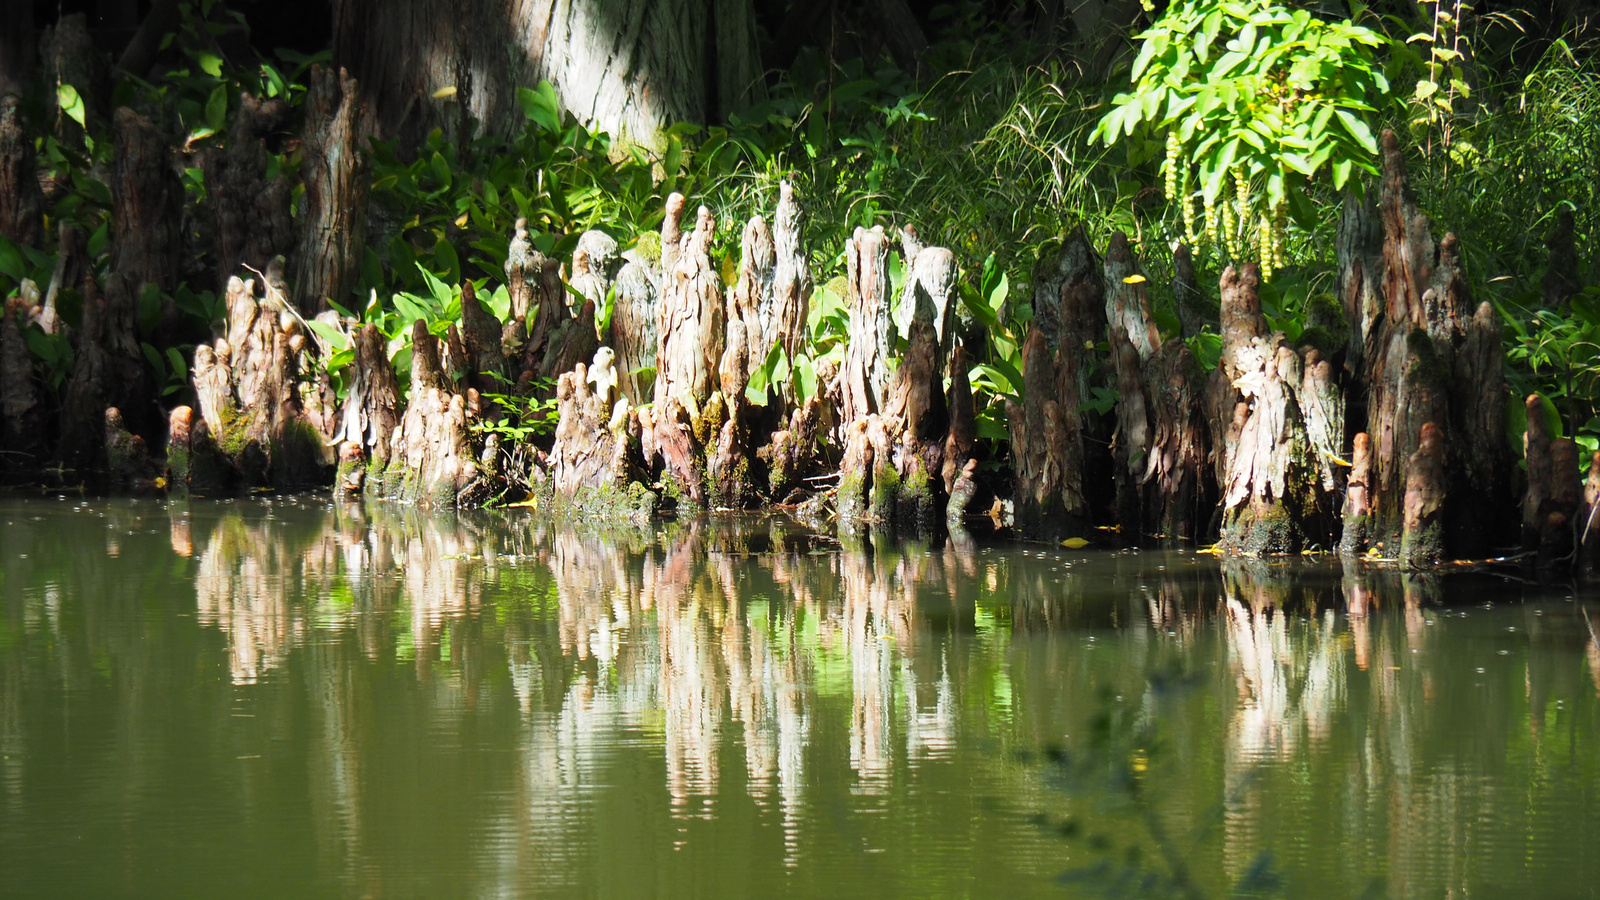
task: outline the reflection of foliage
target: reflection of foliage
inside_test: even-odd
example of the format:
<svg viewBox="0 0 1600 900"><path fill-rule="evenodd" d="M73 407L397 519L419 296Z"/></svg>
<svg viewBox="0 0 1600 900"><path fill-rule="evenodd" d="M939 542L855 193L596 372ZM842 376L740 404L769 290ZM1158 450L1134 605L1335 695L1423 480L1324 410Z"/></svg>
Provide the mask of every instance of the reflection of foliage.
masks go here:
<svg viewBox="0 0 1600 900"><path fill-rule="evenodd" d="M1087 802L1096 811L1094 826L1086 826L1082 816L1054 819L1041 813L1034 821L1067 840L1085 844L1097 861L1063 871L1057 880L1092 895L1107 897L1166 897L1201 900L1209 895L1189 865L1195 836L1174 834L1152 794L1152 779L1165 759L1156 716L1148 710L1122 706L1109 689L1101 691L1098 708L1088 722L1087 739L1074 749L1054 745L1044 750L1051 784L1071 797ZM1272 897L1285 896L1270 853L1263 852L1232 887L1231 897ZM1197 686L1200 677L1175 671L1152 674L1148 692L1159 699ZM1124 826L1136 836L1119 847L1110 832Z"/></svg>

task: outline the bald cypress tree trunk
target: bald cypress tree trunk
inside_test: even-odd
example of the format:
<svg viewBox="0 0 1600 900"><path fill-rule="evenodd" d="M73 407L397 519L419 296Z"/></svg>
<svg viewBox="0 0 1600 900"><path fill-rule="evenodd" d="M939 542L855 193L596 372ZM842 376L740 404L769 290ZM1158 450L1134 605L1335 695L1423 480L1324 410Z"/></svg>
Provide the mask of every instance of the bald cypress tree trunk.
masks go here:
<svg viewBox="0 0 1600 900"><path fill-rule="evenodd" d="M372 92L374 123L380 135L415 142L437 126L452 140L466 136L475 118L485 132L507 135L525 122L516 90L549 80L564 104L581 122L637 143L655 145L664 126L675 121L703 122L720 119L764 95L752 0L537 0L509 4L488 0L333 0L335 63L349 68Z"/></svg>

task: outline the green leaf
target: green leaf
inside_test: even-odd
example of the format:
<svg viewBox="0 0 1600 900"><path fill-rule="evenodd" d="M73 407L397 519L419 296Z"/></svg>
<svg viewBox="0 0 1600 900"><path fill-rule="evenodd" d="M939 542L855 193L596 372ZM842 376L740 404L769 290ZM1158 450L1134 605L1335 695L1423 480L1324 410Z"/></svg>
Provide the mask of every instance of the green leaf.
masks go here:
<svg viewBox="0 0 1600 900"><path fill-rule="evenodd" d="M61 83L57 89L57 95L58 105L62 111L82 127L86 128L86 111L84 103L78 91L71 84Z"/></svg>
<svg viewBox="0 0 1600 900"><path fill-rule="evenodd" d="M219 132L224 128L228 105L228 92L226 84L219 84L212 92L205 105L205 120L208 127L214 132Z"/></svg>
<svg viewBox="0 0 1600 900"><path fill-rule="evenodd" d="M1366 123L1352 113L1347 110L1341 108L1334 111L1336 115L1344 126L1346 131L1369 153L1375 155L1379 153L1378 145Z"/></svg>
<svg viewBox="0 0 1600 900"><path fill-rule="evenodd" d="M196 54L196 61L202 71L215 78L221 78L223 60L218 56L210 52L202 51Z"/></svg>

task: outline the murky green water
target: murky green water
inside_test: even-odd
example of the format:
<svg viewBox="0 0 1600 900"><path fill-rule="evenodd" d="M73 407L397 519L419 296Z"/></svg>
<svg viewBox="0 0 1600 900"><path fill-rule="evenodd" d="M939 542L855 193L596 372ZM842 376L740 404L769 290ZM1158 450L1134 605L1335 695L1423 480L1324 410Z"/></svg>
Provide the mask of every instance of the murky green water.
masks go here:
<svg viewBox="0 0 1600 900"><path fill-rule="evenodd" d="M0 502L0 891L18 897L1069 896L1170 889L1177 869L1197 896L1225 897L1241 882L1292 897L1600 897L1600 609L1589 595L1481 575L1406 578L1319 566L1221 564L1195 555L1121 554L963 544L844 547L773 520L682 526L621 540L550 532L492 517L442 517L296 501L166 504L46 500Z"/></svg>

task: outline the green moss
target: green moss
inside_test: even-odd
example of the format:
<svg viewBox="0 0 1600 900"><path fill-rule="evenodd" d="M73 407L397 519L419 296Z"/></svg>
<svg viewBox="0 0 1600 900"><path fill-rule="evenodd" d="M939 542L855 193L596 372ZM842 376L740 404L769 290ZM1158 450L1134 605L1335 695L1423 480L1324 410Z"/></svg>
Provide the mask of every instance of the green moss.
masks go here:
<svg viewBox="0 0 1600 900"><path fill-rule="evenodd" d="M169 494L176 497L188 496L190 489L191 455L187 448L180 446L169 446L167 454L167 489Z"/></svg>
<svg viewBox="0 0 1600 900"><path fill-rule="evenodd" d="M1438 522L1429 522L1419 528L1405 531L1401 539L1399 560L1404 564L1410 566L1430 565L1446 557L1443 525Z"/></svg>
<svg viewBox="0 0 1600 900"><path fill-rule="evenodd" d="M717 392L711 395L700 414L693 422L691 429L699 446L703 448L714 447L727 417L727 408L721 393Z"/></svg>
<svg viewBox="0 0 1600 900"><path fill-rule="evenodd" d="M1337 334L1332 330L1321 325L1308 327L1302 331L1298 344L1300 348L1313 348L1325 359L1336 353L1344 347L1345 341L1343 335Z"/></svg>
<svg viewBox="0 0 1600 900"><path fill-rule="evenodd" d="M1409 358L1405 373L1405 379L1409 384L1440 388L1449 384L1451 376L1437 355L1432 340L1424 330L1418 328L1411 331L1407 337L1407 348L1409 352Z"/></svg>
<svg viewBox="0 0 1600 900"><path fill-rule="evenodd" d="M871 515L874 520L887 521L892 518L900 492L901 478L892 465L875 465L873 473L873 481L870 494Z"/></svg>

